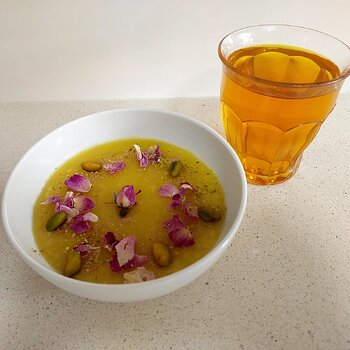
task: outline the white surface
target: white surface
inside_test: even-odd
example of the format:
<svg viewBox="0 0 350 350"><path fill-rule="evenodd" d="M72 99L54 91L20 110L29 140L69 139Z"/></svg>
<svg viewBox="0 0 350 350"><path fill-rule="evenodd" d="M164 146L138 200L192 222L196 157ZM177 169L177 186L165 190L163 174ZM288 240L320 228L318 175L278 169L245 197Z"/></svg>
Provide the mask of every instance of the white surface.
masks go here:
<svg viewBox="0 0 350 350"><path fill-rule="evenodd" d="M280 23L301 25L327 32L350 44L350 32L348 22L350 0L289 1L273 0L249 0L245 1L231 0L117 0L74 0L45 0L1 0L0 8L0 100L9 101L126 98L190 96L219 96L221 66L217 53L217 44L226 33L245 26L266 23ZM350 82L346 82L343 91L350 91Z"/></svg>
<svg viewBox="0 0 350 350"><path fill-rule="evenodd" d="M165 111L126 109L99 113L82 118L66 125L49 134L33 146L19 162L12 173L4 192L2 207L4 224L10 240L26 262L43 277L60 288L80 296L102 301L127 302L145 300L167 294L191 282L212 266L223 253L233 238L242 220L246 204L247 186L243 168L238 157L227 142L217 133L206 125L186 116ZM194 264L174 274L141 284L107 285L83 282L63 276L51 269L40 255L33 253L33 249L37 249L33 235L29 234L28 227L32 227L33 206L45 183L58 166L76 154L98 144L132 137L159 139L189 150L202 160L216 173L225 193L227 212L222 233L218 242L210 252Z"/></svg>
<svg viewBox="0 0 350 350"><path fill-rule="evenodd" d="M47 282L26 265L6 238L4 230L0 224L0 348L8 350L30 349L41 350L91 350L171 350L347 350L350 346L350 239L349 231L350 203L350 137L350 94L344 94L313 142L305 152L297 174L285 183L270 187L248 186L248 199L245 217L234 239L224 254L212 268L195 281L171 294L154 300L130 304L115 304L92 301L69 294ZM12 103L0 104L0 138L6 147L0 154L0 197L12 169L24 152L48 132L67 122L90 113L116 108L160 108L191 115L222 133L218 98L184 99L26 103Z"/></svg>

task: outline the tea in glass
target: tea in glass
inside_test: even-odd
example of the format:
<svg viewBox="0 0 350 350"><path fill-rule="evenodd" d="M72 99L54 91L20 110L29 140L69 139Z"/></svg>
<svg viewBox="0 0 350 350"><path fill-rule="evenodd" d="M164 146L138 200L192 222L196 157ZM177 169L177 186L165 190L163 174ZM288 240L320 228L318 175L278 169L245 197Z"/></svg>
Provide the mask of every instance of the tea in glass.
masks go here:
<svg viewBox="0 0 350 350"><path fill-rule="evenodd" d="M294 175L299 165L303 152L314 138L322 124L332 110L345 77L349 74L350 50L345 44L325 34L304 28L289 26L256 26L231 33L220 42L219 55L223 62L223 71L221 89L221 109L222 119L227 139L239 156L245 170L248 182L265 185L282 182ZM304 39L309 34L309 38L320 35L324 45L333 41L339 45L345 58L340 64L315 51L292 45L279 44L284 38L284 42L296 44L305 30ZM245 45L245 41L252 45Z"/></svg>

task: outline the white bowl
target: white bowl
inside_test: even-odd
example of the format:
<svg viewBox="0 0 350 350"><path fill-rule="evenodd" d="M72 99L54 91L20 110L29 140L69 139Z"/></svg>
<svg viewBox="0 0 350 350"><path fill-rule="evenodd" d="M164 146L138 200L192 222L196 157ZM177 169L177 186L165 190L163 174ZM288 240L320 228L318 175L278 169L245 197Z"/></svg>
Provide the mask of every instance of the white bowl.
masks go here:
<svg viewBox="0 0 350 350"><path fill-rule="evenodd" d="M97 300L115 302L129 302L154 298L171 292L191 282L211 267L224 251L234 236L242 220L246 204L247 188L245 175L238 157L223 137L204 124L181 114L158 110L122 109L93 114L69 123L55 130L36 143L22 158L14 169L7 183L4 193L2 207L3 222L10 240L21 256L34 270L51 283L73 294ZM182 270L173 274L147 282L132 284L114 285L85 282L66 277L54 271L41 256L32 251L37 247L32 232L32 215L33 205L44 185L57 166L63 163L77 153L98 144L119 139L133 137L152 138L169 142L191 151L216 172L225 193L227 213L222 233L215 247L206 255L197 262Z"/></svg>

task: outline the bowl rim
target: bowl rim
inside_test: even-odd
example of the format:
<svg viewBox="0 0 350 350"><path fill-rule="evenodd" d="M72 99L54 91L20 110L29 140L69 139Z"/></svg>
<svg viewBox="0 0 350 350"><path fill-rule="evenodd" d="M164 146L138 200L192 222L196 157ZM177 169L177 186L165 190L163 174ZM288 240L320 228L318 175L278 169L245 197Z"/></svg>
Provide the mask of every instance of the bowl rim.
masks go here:
<svg viewBox="0 0 350 350"><path fill-rule="evenodd" d="M31 146L21 157L17 162L10 175L6 183L2 199L2 219L6 234L11 243L24 261L37 272L41 271L44 275L48 274L51 278L47 280L57 279L65 283L69 283L72 287L87 286L96 290L115 290L126 291L134 289L135 287L140 288L152 285L160 287L169 283L178 277L188 275L194 270L206 270L206 260L211 258L216 260L227 247L235 235L243 219L246 207L247 199L247 183L243 167L238 156L223 136L203 122L194 118L181 113L155 108L117 108L93 113L77 118L54 129L41 138ZM171 115L202 128L216 139L220 143L224 146L236 163L240 177L240 184L242 194L237 215L233 223L225 235L208 253L192 264L174 273L148 281L140 283L120 284L114 284L89 282L67 277L43 265L30 256L17 240L11 229L7 213L7 198L15 176L21 166L26 160L32 150L47 139L53 134L65 128L70 127L87 119L93 119L105 114L122 113L130 113L133 112L143 113L147 112Z"/></svg>

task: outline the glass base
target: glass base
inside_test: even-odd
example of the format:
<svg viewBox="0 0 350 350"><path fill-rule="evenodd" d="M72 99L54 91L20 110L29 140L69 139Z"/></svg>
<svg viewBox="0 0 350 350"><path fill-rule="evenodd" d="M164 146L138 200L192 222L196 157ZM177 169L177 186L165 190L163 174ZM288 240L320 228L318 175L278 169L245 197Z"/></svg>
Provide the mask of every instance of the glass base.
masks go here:
<svg viewBox="0 0 350 350"><path fill-rule="evenodd" d="M251 184L264 186L269 185L273 185L281 183L286 181L295 175L299 167L302 157L302 155L300 155L292 166L285 172L267 176L262 174L249 172L250 171L245 171L247 182Z"/></svg>

